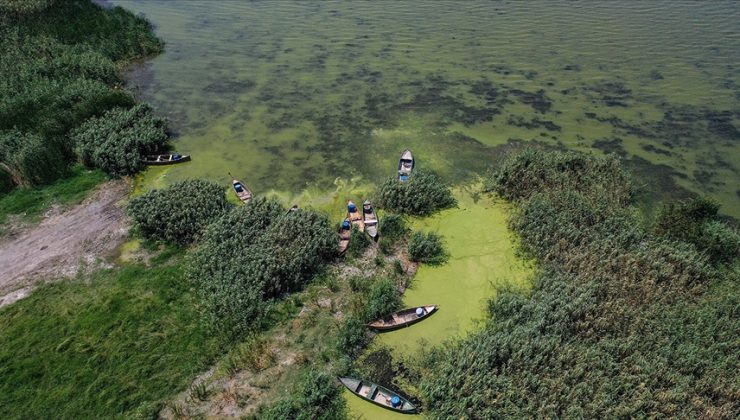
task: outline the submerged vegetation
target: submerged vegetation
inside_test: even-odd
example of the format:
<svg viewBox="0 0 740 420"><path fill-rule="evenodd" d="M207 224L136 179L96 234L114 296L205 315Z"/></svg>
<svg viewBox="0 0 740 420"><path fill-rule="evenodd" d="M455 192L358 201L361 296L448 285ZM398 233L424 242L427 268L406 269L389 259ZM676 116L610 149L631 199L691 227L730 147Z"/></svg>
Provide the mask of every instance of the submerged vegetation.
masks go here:
<svg viewBox="0 0 740 420"><path fill-rule="evenodd" d="M656 236L642 227L630 202L631 185L617 161L574 153L527 150L510 157L490 178L488 187L515 201L517 209L510 226L520 237L523 250L543 264L530 297L504 292L490 303L491 319L483 330L431 354L425 361L422 389L432 418L464 417L471 413L484 418L502 416L610 417L633 416L683 416L732 418L736 410L738 348L731 343L740 325L733 312L738 302L737 271L712 264L706 250L666 235Z"/></svg>
<svg viewBox="0 0 740 420"><path fill-rule="evenodd" d="M121 8L105 9L88 0L49 1L0 1L0 92L0 177L0 185L6 191L14 187L46 184L68 174L67 168L76 160L77 137L71 133L96 116L97 123L89 122L83 132L87 141L80 145L84 160L116 175L131 173L131 164L121 166L121 161L132 162L140 150L121 145L122 152L131 155L124 158L118 157L115 164L88 146L100 140L108 155L116 155L111 150L117 146L109 142L119 140L110 132L120 128L121 117L113 121L118 114L105 112L114 108L128 109L135 104L132 95L119 87L123 82L118 72L119 66L130 60L160 52L163 45L152 33L148 22ZM135 128L136 133L160 145L162 132L150 133Z"/></svg>

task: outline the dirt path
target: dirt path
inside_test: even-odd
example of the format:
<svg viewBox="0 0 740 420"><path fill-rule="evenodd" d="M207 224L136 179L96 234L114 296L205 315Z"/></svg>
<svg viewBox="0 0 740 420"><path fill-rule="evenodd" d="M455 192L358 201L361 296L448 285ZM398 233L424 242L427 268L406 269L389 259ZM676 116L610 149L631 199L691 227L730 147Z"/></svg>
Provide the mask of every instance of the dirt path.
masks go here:
<svg viewBox="0 0 740 420"><path fill-rule="evenodd" d="M127 181L119 180L104 183L82 203L62 213L53 215L45 219L37 226L29 228L5 238L0 243L0 306L4 306L28 295L35 285L42 281L74 276L81 268L99 266L101 258L111 253L127 236L128 226L124 207L119 203L131 188Z"/></svg>

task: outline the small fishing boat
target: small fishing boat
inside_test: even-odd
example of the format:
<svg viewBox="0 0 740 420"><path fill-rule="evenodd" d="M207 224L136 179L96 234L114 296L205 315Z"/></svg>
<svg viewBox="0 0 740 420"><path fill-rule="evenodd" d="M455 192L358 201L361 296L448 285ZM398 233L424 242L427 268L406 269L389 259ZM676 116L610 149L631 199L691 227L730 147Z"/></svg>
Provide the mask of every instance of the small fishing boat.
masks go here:
<svg viewBox="0 0 740 420"><path fill-rule="evenodd" d="M237 196L241 201L245 203L249 202L252 198L252 194L251 190L242 183L236 179L232 179L233 188Z"/></svg>
<svg viewBox="0 0 740 420"><path fill-rule="evenodd" d="M378 237L378 220L370 201L366 199L363 203L363 211L362 213L365 230L370 237L374 240Z"/></svg>
<svg viewBox="0 0 740 420"><path fill-rule="evenodd" d="M349 200L347 204L347 219L362 232L364 232L365 225L364 227L363 217L355 203L353 201Z"/></svg>
<svg viewBox="0 0 740 420"><path fill-rule="evenodd" d="M384 387L368 381L364 381L349 377L340 377L339 379L345 387L358 396L375 404L387 409L406 414L413 414L418 412L417 407L405 398L390 390Z"/></svg>
<svg viewBox="0 0 740 420"><path fill-rule="evenodd" d="M163 154L161 155L148 155L143 158L142 162L147 165L166 165L178 163L188 161L190 160L190 155L170 154Z"/></svg>
<svg viewBox="0 0 740 420"><path fill-rule="evenodd" d="M345 219L342 223L339 233L339 243L338 250L340 254L344 253L347 249L349 245L351 234L351 223L349 219Z"/></svg>
<svg viewBox="0 0 740 420"><path fill-rule="evenodd" d="M368 324L368 327L378 331L390 331L409 326L418 322L428 317L439 308L435 305L428 305L424 306L409 308L393 313Z"/></svg>
<svg viewBox="0 0 740 420"><path fill-rule="evenodd" d="M403 152L399 161L398 168L399 181L403 182L407 181L414 167L414 159L412 154L410 150L406 148Z"/></svg>

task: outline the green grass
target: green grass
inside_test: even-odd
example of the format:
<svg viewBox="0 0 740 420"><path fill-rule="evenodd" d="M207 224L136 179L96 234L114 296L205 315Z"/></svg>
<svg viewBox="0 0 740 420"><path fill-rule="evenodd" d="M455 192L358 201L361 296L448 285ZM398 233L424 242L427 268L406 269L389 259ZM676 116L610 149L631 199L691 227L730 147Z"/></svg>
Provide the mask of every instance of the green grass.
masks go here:
<svg viewBox="0 0 740 420"><path fill-rule="evenodd" d="M22 215L25 221L34 221L54 204L73 205L82 201L93 188L109 178L100 170L89 170L81 166L76 166L71 169L71 176L59 180L50 185L20 189L4 194L0 194L0 228L6 223L9 215Z"/></svg>
<svg viewBox="0 0 740 420"><path fill-rule="evenodd" d="M180 269L181 253L176 253L164 267L126 266L119 270L105 270L94 274L90 281L65 282L41 287L26 299L0 310L0 418L96 418L144 416L150 417L157 412L165 398L186 388L197 373L205 369L220 351L218 340L207 335L201 326L193 294Z"/></svg>

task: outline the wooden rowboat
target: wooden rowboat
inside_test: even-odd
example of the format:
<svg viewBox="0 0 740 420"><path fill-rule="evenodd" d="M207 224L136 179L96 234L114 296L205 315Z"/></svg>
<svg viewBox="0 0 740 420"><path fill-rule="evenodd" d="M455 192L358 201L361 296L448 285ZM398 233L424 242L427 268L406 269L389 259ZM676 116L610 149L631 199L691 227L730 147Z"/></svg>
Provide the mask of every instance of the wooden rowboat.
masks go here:
<svg viewBox="0 0 740 420"><path fill-rule="evenodd" d="M170 154L163 154L161 155L148 155L143 158L142 162L147 165L166 165L178 163L188 161L190 160L190 155Z"/></svg>
<svg viewBox="0 0 740 420"><path fill-rule="evenodd" d="M386 388L368 381L364 381L349 377L340 377L339 379L343 385L356 395L381 407L401 413L410 414L418 413L417 407L405 398Z"/></svg>
<svg viewBox="0 0 740 420"><path fill-rule="evenodd" d="M378 237L378 220L370 201L366 199L363 204L363 209L362 213L365 230L370 237L374 240Z"/></svg>
<svg viewBox="0 0 740 420"><path fill-rule="evenodd" d="M347 204L347 217L353 225L359 227L357 228L363 233L365 228L362 215L355 203L353 201L349 200Z"/></svg>
<svg viewBox="0 0 740 420"><path fill-rule="evenodd" d="M428 305L424 306L409 308L393 313L368 324L368 327L378 331L389 331L398 329L412 325L428 317L439 308L435 305Z"/></svg>
<svg viewBox="0 0 740 420"><path fill-rule="evenodd" d="M412 154L410 150L406 148L403 152L399 161L398 167L398 171L399 179L402 182L407 181L414 167L414 159Z"/></svg>
<svg viewBox="0 0 740 420"><path fill-rule="evenodd" d="M345 219L342 224L340 228L339 235L339 243L338 250L340 254L344 253L347 249L349 245L351 234L351 224L349 220Z"/></svg>
<svg viewBox="0 0 740 420"><path fill-rule="evenodd" d="M241 201L245 203L249 202L252 198L252 194L251 190L242 183L236 179L232 179L232 184L235 192L237 196Z"/></svg>

